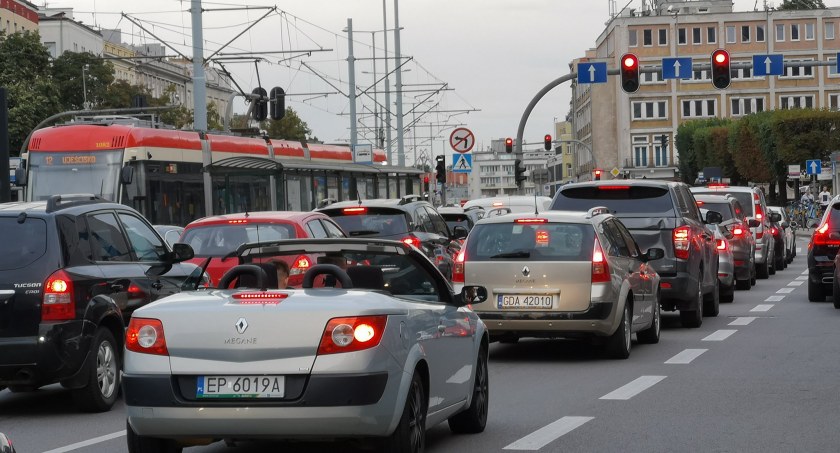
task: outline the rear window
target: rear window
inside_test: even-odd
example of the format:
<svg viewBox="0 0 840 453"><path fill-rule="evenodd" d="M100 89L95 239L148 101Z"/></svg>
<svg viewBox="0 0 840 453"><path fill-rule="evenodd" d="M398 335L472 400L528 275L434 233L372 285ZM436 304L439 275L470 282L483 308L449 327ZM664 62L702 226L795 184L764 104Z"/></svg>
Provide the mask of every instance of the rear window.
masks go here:
<svg viewBox="0 0 840 453"><path fill-rule="evenodd" d="M409 230L405 215L402 211L392 210L383 210L369 209L360 214L349 214L345 215L343 211L336 211L324 212L328 215L346 232L348 237L377 237L390 238L401 237L408 234Z"/></svg>
<svg viewBox="0 0 840 453"><path fill-rule="evenodd" d="M190 244L196 256L223 256L235 251L242 243L249 243L293 239L297 237L294 225L270 223L250 223L231 225L226 224L202 226L186 229L180 242Z"/></svg>
<svg viewBox="0 0 840 453"><path fill-rule="evenodd" d="M441 214L445 221L450 231L454 231L454 226L461 226L468 230L471 228L472 223L469 218L466 214Z"/></svg>
<svg viewBox="0 0 840 453"><path fill-rule="evenodd" d="M530 225L510 223L475 225L467 242L466 258L470 261L591 261L595 232L590 224L575 224L553 223Z"/></svg>
<svg viewBox="0 0 840 453"><path fill-rule="evenodd" d="M741 206L747 210L748 216L752 216L753 196L753 192L729 192L724 189L713 189L701 190L693 189L692 192L698 194L702 193L707 194L724 195L728 194L733 196L739 202Z"/></svg>
<svg viewBox="0 0 840 453"><path fill-rule="evenodd" d="M613 213L619 216L648 216L671 217L675 216L674 207L668 188L639 186L587 186L564 189L556 194L551 210L586 211L595 206L605 206Z"/></svg>
<svg viewBox="0 0 840 453"><path fill-rule="evenodd" d="M0 217L0 237L14 240L14 247L6 247L3 253L0 253L0 271L5 270L19 269L29 265L45 254L47 241L46 222L42 219L28 217L20 224L17 217Z"/></svg>
<svg viewBox="0 0 840 453"><path fill-rule="evenodd" d="M728 203L720 203L702 202L701 207L707 210L715 211L720 213L722 217L723 221L725 221L733 219L733 215L731 205Z"/></svg>

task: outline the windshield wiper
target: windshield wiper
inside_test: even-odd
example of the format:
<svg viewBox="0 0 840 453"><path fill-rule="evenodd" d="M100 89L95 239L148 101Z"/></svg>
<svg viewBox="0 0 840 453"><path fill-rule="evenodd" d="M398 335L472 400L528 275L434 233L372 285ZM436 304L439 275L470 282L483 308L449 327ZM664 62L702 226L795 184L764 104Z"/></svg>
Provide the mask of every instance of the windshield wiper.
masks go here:
<svg viewBox="0 0 840 453"><path fill-rule="evenodd" d="M348 235L353 236L368 235L381 233L379 231L371 230L359 230L355 231L350 231Z"/></svg>
<svg viewBox="0 0 840 453"><path fill-rule="evenodd" d="M529 258L531 253L530 251L513 251L515 252L510 252L497 254L490 257L491 259L498 258Z"/></svg>

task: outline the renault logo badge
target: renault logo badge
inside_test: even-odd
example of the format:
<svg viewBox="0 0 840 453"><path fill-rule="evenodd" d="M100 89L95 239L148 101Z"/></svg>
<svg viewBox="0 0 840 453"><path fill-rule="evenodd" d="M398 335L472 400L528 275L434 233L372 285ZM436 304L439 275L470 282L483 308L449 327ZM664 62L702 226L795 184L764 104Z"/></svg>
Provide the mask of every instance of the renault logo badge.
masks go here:
<svg viewBox="0 0 840 453"><path fill-rule="evenodd" d="M530 273L530 270L528 266L524 266L526 267L523 267L522 272L523 276L528 277Z"/></svg>
<svg viewBox="0 0 840 453"><path fill-rule="evenodd" d="M239 334L243 334L246 330L248 326L248 324L245 318L241 316L235 324L236 329Z"/></svg>

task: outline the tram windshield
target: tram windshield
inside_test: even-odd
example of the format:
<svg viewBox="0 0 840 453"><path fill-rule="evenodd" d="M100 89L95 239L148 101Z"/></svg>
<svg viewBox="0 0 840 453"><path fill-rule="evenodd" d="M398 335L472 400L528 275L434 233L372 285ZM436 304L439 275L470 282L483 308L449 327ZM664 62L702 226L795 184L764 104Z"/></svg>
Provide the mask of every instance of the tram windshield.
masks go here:
<svg viewBox="0 0 840 453"><path fill-rule="evenodd" d="M91 193L111 201L118 201L119 174L122 163L122 150L92 152L83 151L73 152L30 152L28 160L30 200L34 201L47 199L53 194L82 193Z"/></svg>

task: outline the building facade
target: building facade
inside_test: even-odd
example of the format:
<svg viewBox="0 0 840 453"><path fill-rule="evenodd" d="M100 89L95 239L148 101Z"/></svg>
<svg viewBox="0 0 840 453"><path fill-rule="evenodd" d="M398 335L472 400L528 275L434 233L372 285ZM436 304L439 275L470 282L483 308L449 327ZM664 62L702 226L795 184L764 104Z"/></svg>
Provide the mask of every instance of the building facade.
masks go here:
<svg viewBox="0 0 840 453"><path fill-rule="evenodd" d="M618 178L678 178L678 153L674 146L674 136L679 125L688 120L711 118L735 118L763 110L798 108L824 108L837 109L840 104L840 78L834 66L824 67L787 67L784 76L756 77L751 69L733 69L731 86L724 90L714 89L708 70L694 70L690 80L663 80L660 72L642 74L640 89L629 95L622 90L618 77L609 77L607 84L573 84L573 121L577 138L592 145L597 166L604 170L602 178L611 179L610 170L617 167ZM622 54L631 53L638 55L641 67L658 66L664 57L692 57L694 63L709 63L713 51L721 47L730 53L732 63L751 62L754 54L783 54L786 61L834 60L840 48L840 8L814 10L733 12L730 0L706 0L702 1L654 1L652 7L643 11L628 10L610 21L593 48L582 58L572 62L572 70L582 61L606 61L609 68L617 68Z"/></svg>
<svg viewBox="0 0 840 453"><path fill-rule="evenodd" d="M7 35L19 32L33 31L37 31L39 27L39 23L38 10L37 6L24 0L0 0L0 30Z"/></svg>
<svg viewBox="0 0 840 453"><path fill-rule="evenodd" d="M80 53L88 52L98 56L102 55L104 43L102 33L78 21L74 20L72 8L43 8L38 11L39 17L39 23L38 27L42 42L54 59L68 51Z"/></svg>
<svg viewBox="0 0 840 453"><path fill-rule="evenodd" d="M470 175L470 185L469 198L480 198L504 195L517 195L517 189L514 172L515 154L505 152L505 138L491 140L490 148L479 151L473 151L473 160L472 171ZM546 169L546 161L553 156L554 151L545 151L541 146L539 149L523 150L523 165L530 174L529 178L523 184L524 194L532 194L536 191L538 195L547 194L543 186L549 183L548 179L535 181L534 175L538 175Z"/></svg>

